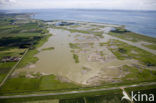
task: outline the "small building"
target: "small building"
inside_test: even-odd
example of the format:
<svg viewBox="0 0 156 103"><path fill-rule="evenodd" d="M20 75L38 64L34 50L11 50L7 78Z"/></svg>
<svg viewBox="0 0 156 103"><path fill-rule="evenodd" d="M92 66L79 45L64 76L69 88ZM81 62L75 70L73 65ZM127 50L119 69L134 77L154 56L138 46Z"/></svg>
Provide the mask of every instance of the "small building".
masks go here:
<svg viewBox="0 0 156 103"><path fill-rule="evenodd" d="M20 60L22 58L18 57L8 56L4 56L1 60L1 62L16 62Z"/></svg>

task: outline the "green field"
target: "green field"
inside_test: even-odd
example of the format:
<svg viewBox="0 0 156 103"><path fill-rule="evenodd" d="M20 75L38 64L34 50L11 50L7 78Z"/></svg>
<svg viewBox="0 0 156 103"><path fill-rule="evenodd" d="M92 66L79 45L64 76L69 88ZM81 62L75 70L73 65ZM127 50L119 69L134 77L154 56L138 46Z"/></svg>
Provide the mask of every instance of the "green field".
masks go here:
<svg viewBox="0 0 156 103"><path fill-rule="evenodd" d="M153 81L151 80L155 81L156 79L156 71L152 70L154 71L150 70L141 68L139 69L136 67L134 67L125 65L122 67L123 71L127 71L130 73L126 75L122 80L125 82L130 82L128 81L136 82L140 82L143 81L141 82L148 81Z"/></svg>
<svg viewBox="0 0 156 103"><path fill-rule="evenodd" d="M48 37L50 37L46 28L43 22L41 21L36 21L26 20L20 21L16 19L16 16L20 16L21 15L25 18L28 18L26 14L5 14L0 16L0 52L0 82L3 80L6 75L10 70L16 63L17 62L1 62L2 59L7 56L14 57L21 57L24 53L24 51L28 48L30 49L18 67L19 68L24 66L30 63L33 63L37 61L38 60L36 57L32 57L38 52L35 48L39 47L40 46L45 42L47 41Z"/></svg>
<svg viewBox="0 0 156 103"><path fill-rule="evenodd" d="M67 95L69 94L65 95L55 96L48 96L37 98L38 97L30 98L25 98L13 99L9 99L1 100L5 103L10 103L14 102L18 103L22 102L23 103L32 103L36 101L40 102L41 100L41 102L45 100L47 101L44 103L48 103L54 99L54 100L57 99L60 101L57 103L110 103L108 102L113 103L129 103L128 101L124 100L121 102L121 98L122 96L121 91L111 91L111 93L109 92L105 92L99 91L101 92L84 93L78 94Z"/></svg>
<svg viewBox="0 0 156 103"><path fill-rule="evenodd" d="M142 45L150 49L156 50L156 45L154 44L150 44L152 45Z"/></svg>
<svg viewBox="0 0 156 103"><path fill-rule="evenodd" d="M21 57L25 50L25 49L12 48L4 47L0 47L1 50L0 55L0 59L1 61L4 57L5 56ZM4 62L0 61L0 82L1 82L10 70L16 63L17 62Z"/></svg>
<svg viewBox="0 0 156 103"><path fill-rule="evenodd" d="M124 100L121 102L121 100L122 94L109 94L107 95L100 96L86 97L81 98L69 99L62 99L58 102L60 103L131 103L129 102L125 100Z"/></svg>
<svg viewBox="0 0 156 103"><path fill-rule="evenodd" d="M73 88L77 88L80 87L71 83L61 82L58 80L57 80L56 76L52 75L42 76L39 74L34 74L35 78L27 78L25 77L25 73L21 73L19 77L12 78L8 79L8 81L3 85L1 89L0 88L1 93L16 93L27 92L42 91L51 90L53 91L58 90L69 89Z"/></svg>
<svg viewBox="0 0 156 103"><path fill-rule="evenodd" d="M112 30L109 34L109 35L116 36L116 37L130 41L136 42L141 41L149 42L155 44L156 44L156 38L143 35L138 34L127 30L123 27L118 27L116 28L114 29L116 30Z"/></svg>
<svg viewBox="0 0 156 103"><path fill-rule="evenodd" d="M84 94L78 95L80 96L76 95L74 95L70 96L72 95L56 96L48 96L37 98L39 97L29 98L22 98L14 99L10 99L0 100L4 103L10 103L14 102L19 103L36 103L41 102L48 103L54 101L54 103L56 102L57 103L130 103L130 102L126 100L122 100L121 102L122 95L123 96L120 90L120 93L119 91L115 91L115 92L108 93L106 94L101 92L101 94L97 94L96 91L93 95L92 93L83 95ZM130 96L131 94L132 89L134 92L135 93L139 92L138 91L142 93L150 94L152 92L154 94L156 94L155 89L148 89L150 88L154 88L155 86L154 84L152 87L150 86L145 87L145 86L140 87L136 88L137 87L130 88L126 88L126 92L128 92ZM133 103L137 103L139 102L135 102Z"/></svg>
<svg viewBox="0 0 156 103"><path fill-rule="evenodd" d="M156 55L155 55L144 50L136 47L134 46L128 45L128 44L118 40L111 40L108 45L111 46L116 46L117 48L118 49L110 48L109 46L109 48L116 57L121 60L128 59L135 59L142 63L143 64L150 67L151 66L156 66Z"/></svg>

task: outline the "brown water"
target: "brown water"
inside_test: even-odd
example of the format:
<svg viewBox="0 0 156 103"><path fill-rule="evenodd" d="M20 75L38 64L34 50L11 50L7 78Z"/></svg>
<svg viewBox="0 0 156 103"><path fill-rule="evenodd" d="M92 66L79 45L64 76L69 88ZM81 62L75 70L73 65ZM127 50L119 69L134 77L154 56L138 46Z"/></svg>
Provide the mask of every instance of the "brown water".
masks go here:
<svg viewBox="0 0 156 103"><path fill-rule="evenodd" d="M73 60L73 55L69 46L69 43L72 42L73 38L70 36L68 35L74 35L74 33L71 34L70 32L58 29L50 29L50 32L54 35L49 38L49 40L40 48L39 49L40 51L41 52L36 55L39 59L39 60L36 64L28 66L22 69L18 69L17 71L37 72L39 72L47 74L53 74L66 77L70 80L78 83L82 83L85 84L88 79L98 73L98 72L100 68L98 64L96 63L88 62L85 55L82 55L78 58L80 59L80 63L75 63L74 58ZM86 66L92 69L91 71L84 74L83 71L83 66ZM54 50L42 51L41 49L45 48L49 48L47 47L52 47L56 48Z"/></svg>
<svg viewBox="0 0 156 103"><path fill-rule="evenodd" d="M103 71L103 72L107 74L107 70L109 72L107 76L114 76L113 72L114 70L109 68L112 68L120 66L124 64L128 64L134 62L133 60L124 60L126 61L117 60L111 52L106 48L102 48L104 49L104 53L107 54L108 58L110 58L110 61L108 62L103 63L99 62L90 62L87 60L88 54L82 53L79 55L79 59L80 63L75 63L74 58L73 60L73 55L69 46L69 42L73 42L74 38L73 37L78 33L71 33L68 31L63 30L59 29L49 29L49 31L53 34L45 44L40 48L39 49L40 52L36 55L39 59L39 61L35 64L30 65L25 67L26 68L16 70L16 72L26 71L27 72L38 72L46 74L53 74L59 76L65 77L74 82L82 84L87 84L87 81L92 77L98 76L99 73ZM42 51L43 48L47 48L49 47L53 47L56 49L52 50ZM90 69L88 70L84 70L83 67L86 67ZM100 48L96 47L93 49L97 50ZM71 35L73 36L68 36Z"/></svg>

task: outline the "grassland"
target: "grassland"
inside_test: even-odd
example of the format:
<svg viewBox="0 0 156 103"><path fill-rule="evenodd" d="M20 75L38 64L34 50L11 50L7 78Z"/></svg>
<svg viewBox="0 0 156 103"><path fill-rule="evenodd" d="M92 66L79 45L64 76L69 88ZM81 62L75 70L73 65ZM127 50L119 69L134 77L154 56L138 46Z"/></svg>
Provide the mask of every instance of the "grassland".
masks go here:
<svg viewBox="0 0 156 103"><path fill-rule="evenodd" d="M142 45L150 49L156 50L156 45L155 44L147 45L144 44Z"/></svg>
<svg viewBox="0 0 156 103"><path fill-rule="evenodd" d="M101 38L104 38L103 33L104 32L95 32L94 35Z"/></svg>
<svg viewBox="0 0 156 103"><path fill-rule="evenodd" d="M151 81L155 81L156 79L156 71L152 70L145 69L141 68L136 68L138 67L124 65L122 68L123 71L128 72L129 72L123 79L122 77L123 82L126 82L124 83L132 81L133 82L140 82Z"/></svg>
<svg viewBox="0 0 156 103"><path fill-rule="evenodd" d="M16 77L8 79L8 81L4 84L0 90L2 94L5 93L17 93L26 92L43 91L49 90L54 91L66 89L76 88L80 87L71 83L61 82L56 76L52 75L43 76L39 74L34 74L37 75L35 78L27 78L24 73L23 75L22 73L17 77Z"/></svg>
<svg viewBox="0 0 156 103"><path fill-rule="evenodd" d="M79 98L79 99L84 97L88 98L86 97L94 97L96 94L96 96L101 95L105 95L103 96L110 95L114 94L113 95L122 93L121 92L121 90L112 90L110 91L100 91L96 92L82 93L68 94L62 95L50 96L36 97L22 98L20 98L16 99L18 98L14 99L4 99L0 101L3 101L5 103L10 103L14 102L19 103L17 102L21 103L22 101L26 102L29 101L42 100L46 100L50 99L48 100L55 99L60 99L60 101L67 101L65 100L69 101L67 100L76 101L74 99L78 100L76 99Z"/></svg>
<svg viewBox="0 0 156 103"><path fill-rule="evenodd" d="M84 99L82 98L76 98L74 99L62 99L58 102L61 103L85 103Z"/></svg>
<svg viewBox="0 0 156 103"><path fill-rule="evenodd" d="M130 66L126 65L123 65L121 69L125 72L129 73L127 74L121 79L123 81L120 83L125 83L125 84L131 81L132 82L134 83L154 81L156 80L156 72L155 70L151 70L148 68L155 67L156 65L156 55L152 54L134 46L132 46L128 44L121 41L112 39L107 44L105 43L104 45L108 47L116 57L120 60L127 60L132 59L137 60L140 65L134 64ZM103 43L99 45L103 46L103 44Z"/></svg>
<svg viewBox="0 0 156 103"><path fill-rule="evenodd" d="M113 94L109 94L107 95L99 96L95 96L91 97L93 96L89 97L78 98L72 99L62 99L58 102L62 103L130 103L127 101L123 101L121 102L121 100L122 94L115 94L111 95Z"/></svg>
<svg viewBox="0 0 156 103"><path fill-rule="evenodd" d="M19 14L19 15L23 15L24 19L25 17L26 19L20 20L16 19L17 15L11 14L5 14L0 16L0 52L0 60L7 56L16 57L21 57L26 49L28 48L30 49L22 61L18 66L18 68L20 68L26 66L27 64L36 62L39 59L35 57L32 57L38 52L35 48L39 47L40 46L46 42L49 36L51 36L48 32L43 22L41 21L32 21L27 19L28 18L27 15L23 14ZM0 81L4 80L3 79L10 70L16 63L17 62L0 62Z"/></svg>
<svg viewBox="0 0 156 103"><path fill-rule="evenodd" d="M34 103L36 101L41 102L45 100L47 101L47 103L51 101L53 99L60 99L59 102L60 103L130 103L129 101L125 100L121 101L122 96L121 91L111 91L111 93L105 92L96 93L95 91L95 93L81 94L82 95L75 94L71 96L71 95L54 96L39 97L29 98L22 98L14 99L10 99L0 100L4 103L10 103L14 102L19 103ZM155 90L156 89L148 89L152 87L150 86L146 86L148 87L141 86L143 87L133 88L135 87L131 88L126 88L126 90L130 95L132 90L135 92L141 91L139 92L144 93L150 94L152 92L154 94L156 93ZM154 85L153 87L155 87Z"/></svg>
<svg viewBox="0 0 156 103"><path fill-rule="evenodd" d="M156 38L151 37L143 35L140 35L140 34L129 31L122 27L119 27L115 28L115 30L113 30L108 34L122 39L124 39L130 41L136 42L141 41L149 42L155 44L156 44Z"/></svg>
<svg viewBox="0 0 156 103"><path fill-rule="evenodd" d="M39 60L37 59L39 58L33 56L39 52L36 50L29 50L28 52L22 60L21 62L17 67L17 68L21 68L29 64L34 63Z"/></svg>
<svg viewBox="0 0 156 103"><path fill-rule="evenodd" d="M0 50L1 48L0 56L0 82L1 82L10 70L16 63L17 62L2 62L1 60L2 60L4 56L10 56L17 57L21 57L25 50L25 49L11 48L5 47L1 47Z"/></svg>
<svg viewBox="0 0 156 103"><path fill-rule="evenodd" d="M128 58L131 59L135 59L142 63L143 64L150 67L151 66L156 66L156 55L153 54L145 51L145 50L138 48L134 46L129 45L126 43L122 42L118 40L111 40L108 45L111 46L115 46L119 49L110 48L112 47L109 48L116 57L121 60L128 59Z"/></svg>

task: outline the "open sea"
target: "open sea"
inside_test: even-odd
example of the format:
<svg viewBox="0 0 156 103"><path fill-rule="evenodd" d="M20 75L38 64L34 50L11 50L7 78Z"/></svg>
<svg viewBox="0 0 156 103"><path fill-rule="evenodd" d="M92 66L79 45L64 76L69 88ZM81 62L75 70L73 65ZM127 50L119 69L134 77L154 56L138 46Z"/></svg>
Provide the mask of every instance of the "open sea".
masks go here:
<svg viewBox="0 0 156 103"><path fill-rule="evenodd" d="M127 29L137 33L154 37L156 37L156 11L131 11L113 10L105 10L99 9L101 10L93 9L40 9L36 10L17 10L7 11L10 12L30 13L34 13L36 14L32 17L36 19L47 20L70 20L85 21L92 22L107 23L114 24L125 25Z"/></svg>

